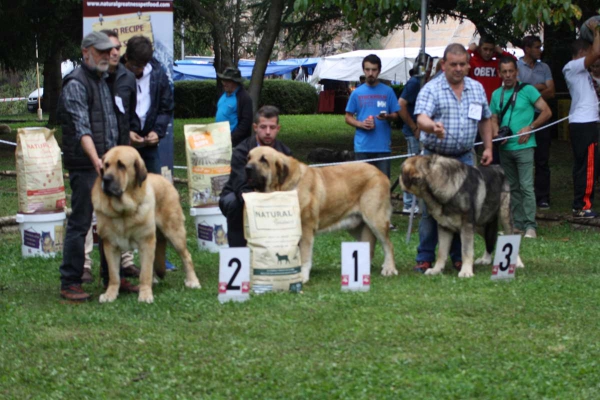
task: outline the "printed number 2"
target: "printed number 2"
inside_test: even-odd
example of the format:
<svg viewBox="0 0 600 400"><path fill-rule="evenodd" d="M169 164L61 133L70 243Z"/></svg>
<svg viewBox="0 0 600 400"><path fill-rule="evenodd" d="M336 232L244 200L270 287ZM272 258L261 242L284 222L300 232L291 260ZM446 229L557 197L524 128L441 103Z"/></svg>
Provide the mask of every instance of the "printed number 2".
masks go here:
<svg viewBox="0 0 600 400"><path fill-rule="evenodd" d="M506 263L506 267L502 261L499 265L499 269L502 271L506 271L509 268L510 264L510 258L512 254L513 250L513 247L511 243L506 243L503 248L502 250L507 253L505 257Z"/></svg>
<svg viewBox="0 0 600 400"><path fill-rule="evenodd" d="M233 264L237 264L237 267L234 273L229 281L227 285L227 290L240 290L240 286L238 285L232 285L235 280L241 268L241 261L237 258L232 258L229 263L228 266L232 268Z"/></svg>
<svg viewBox="0 0 600 400"><path fill-rule="evenodd" d="M357 282L358 280L358 253L356 249L352 254L352 256L354 259L354 281Z"/></svg>

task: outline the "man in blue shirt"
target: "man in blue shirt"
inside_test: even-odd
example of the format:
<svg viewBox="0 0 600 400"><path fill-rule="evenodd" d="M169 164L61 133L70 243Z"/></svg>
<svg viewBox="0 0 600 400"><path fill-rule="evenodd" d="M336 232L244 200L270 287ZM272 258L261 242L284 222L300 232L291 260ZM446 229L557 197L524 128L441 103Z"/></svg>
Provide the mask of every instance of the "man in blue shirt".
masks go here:
<svg viewBox="0 0 600 400"><path fill-rule="evenodd" d="M356 128L354 140L354 148L356 160L365 160L374 158L387 157L391 155L391 129L390 122L397 118L399 109L396 96L392 88L379 82L378 77L381 71L381 59L372 53L363 59L362 66L366 80L364 84L355 89L351 95L346 108L345 122ZM391 160L369 162L389 177L391 172Z"/></svg>
<svg viewBox="0 0 600 400"><path fill-rule="evenodd" d="M473 165L472 149L478 129L484 142L484 149L480 162L483 166L492 163L492 135L491 114L483 86L478 82L466 76L469 70L469 55L463 45L455 43L447 46L442 62L444 74L434 79L422 88L417 98L415 113L420 131L420 141L424 148L423 154L438 154L456 159L468 165ZM435 250L438 240L437 223L426 211L424 206L419 228L420 242L416 259L417 265L413 270L424 273L430 267L435 257ZM462 261L460 238L455 234L450 253L454 267L460 270Z"/></svg>
<svg viewBox="0 0 600 400"><path fill-rule="evenodd" d="M216 122L220 122L229 121L232 138L232 147L236 146L251 135L253 116L253 106L251 98L242 85L243 79L238 68L227 67L223 73L218 75L222 81L224 92L218 102L217 107Z"/></svg>

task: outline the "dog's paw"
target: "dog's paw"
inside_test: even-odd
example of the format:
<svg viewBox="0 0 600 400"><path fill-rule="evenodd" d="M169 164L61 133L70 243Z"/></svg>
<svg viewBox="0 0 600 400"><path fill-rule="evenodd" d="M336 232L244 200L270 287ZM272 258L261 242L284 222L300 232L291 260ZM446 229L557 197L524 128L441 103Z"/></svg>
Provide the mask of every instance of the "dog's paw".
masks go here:
<svg viewBox="0 0 600 400"><path fill-rule="evenodd" d="M474 273L471 271L464 271L464 268L458 275L459 278L469 278L474 276Z"/></svg>
<svg viewBox="0 0 600 400"><path fill-rule="evenodd" d="M424 274L427 275L437 275L441 273L443 271L441 270L437 270L434 268L429 268L431 269L427 269Z"/></svg>
<svg viewBox="0 0 600 400"><path fill-rule="evenodd" d="M138 297L138 301L141 302L150 304L153 303L154 299L153 295L151 290L144 290L140 289L139 295Z"/></svg>
<svg viewBox="0 0 600 400"><path fill-rule="evenodd" d="M108 293L108 290L107 292L101 295L100 294L99 301L101 303L107 303L115 301L117 297L116 295Z"/></svg>
<svg viewBox="0 0 600 400"><path fill-rule="evenodd" d="M474 264L477 265L488 265L492 263L492 259L490 254L486 253L483 256L475 260Z"/></svg>
<svg viewBox="0 0 600 400"><path fill-rule="evenodd" d="M200 289L201 287L201 286L200 282L196 279L197 280L187 280L185 281L185 285L187 288L196 289Z"/></svg>
<svg viewBox="0 0 600 400"><path fill-rule="evenodd" d="M398 275L398 272L396 268L394 267L386 267L388 268L383 267L381 272L382 276L389 276Z"/></svg>
<svg viewBox="0 0 600 400"><path fill-rule="evenodd" d="M525 266L520 257L519 255L518 257L516 267L519 268L525 268Z"/></svg>

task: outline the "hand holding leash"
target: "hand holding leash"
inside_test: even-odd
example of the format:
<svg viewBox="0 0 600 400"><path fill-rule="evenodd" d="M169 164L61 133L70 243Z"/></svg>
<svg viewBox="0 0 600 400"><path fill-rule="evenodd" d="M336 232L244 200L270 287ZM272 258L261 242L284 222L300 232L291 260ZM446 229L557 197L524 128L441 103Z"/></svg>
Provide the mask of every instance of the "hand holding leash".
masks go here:
<svg viewBox="0 0 600 400"><path fill-rule="evenodd" d="M436 135L438 139L443 139L445 138L445 134L446 132L442 122L435 122L433 126L433 129L432 133Z"/></svg>

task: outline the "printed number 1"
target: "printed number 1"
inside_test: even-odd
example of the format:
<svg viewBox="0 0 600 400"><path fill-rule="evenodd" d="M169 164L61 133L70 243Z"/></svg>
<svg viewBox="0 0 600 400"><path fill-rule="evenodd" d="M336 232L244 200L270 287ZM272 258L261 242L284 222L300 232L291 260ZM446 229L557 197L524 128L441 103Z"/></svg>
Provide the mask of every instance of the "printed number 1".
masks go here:
<svg viewBox="0 0 600 400"><path fill-rule="evenodd" d="M506 266L505 267L502 261L499 265L499 269L502 271L506 271L509 268L510 264L510 258L512 254L513 250L513 247L511 243L506 243L502 250L507 253L505 257L506 262Z"/></svg>
<svg viewBox="0 0 600 400"><path fill-rule="evenodd" d="M352 256L354 259L354 273L355 271L354 277L354 281L357 282L358 280L358 253L356 249L352 254Z"/></svg>
<svg viewBox="0 0 600 400"><path fill-rule="evenodd" d="M233 264L237 264L237 267L234 273L229 281L227 285L227 290L240 290L240 286L238 285L233 285L233 283L237 276L241 268L241 261L237 258L232 258L229 263L228 266L232 268Z"/></svg>

